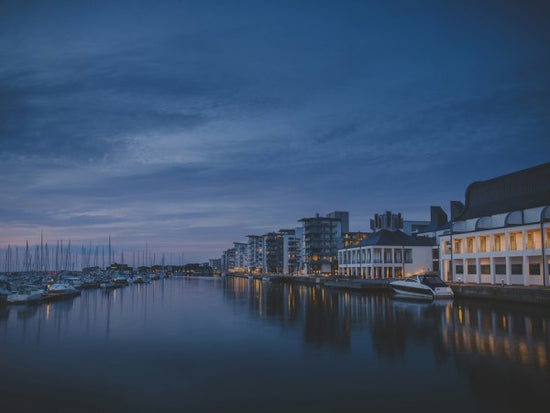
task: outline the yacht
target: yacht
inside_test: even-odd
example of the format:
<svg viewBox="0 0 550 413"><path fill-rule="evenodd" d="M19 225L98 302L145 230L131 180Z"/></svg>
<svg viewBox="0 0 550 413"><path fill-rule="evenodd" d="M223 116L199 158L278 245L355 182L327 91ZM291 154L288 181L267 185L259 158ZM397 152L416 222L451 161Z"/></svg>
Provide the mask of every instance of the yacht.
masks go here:
<svg viewBox="0 0 550 413"><path fill-rule="evenodd" d="M44 297L44 289L40 287L27 286L23 285L17 288L17 290L11 291L6 297L6 302L10 304L22 304L33 303L41 301Z"/></svg>
<svg viewBox="0 0 550 413"><path fill-rule="evenodd" d="M73 296L80 294L80 290L77 289L70 284L66 282L57 282L46 286L44 296L47 298L57 298Z"/></svg>
<svg viewBox="0 0 550 413"><path fill-rule="evenodd" d="M427 272L403 279L390 282L391 288L398 294L409 296L431 298L452 298L454 294L451 288L443 282L437 273L431 273Z"/></svg>

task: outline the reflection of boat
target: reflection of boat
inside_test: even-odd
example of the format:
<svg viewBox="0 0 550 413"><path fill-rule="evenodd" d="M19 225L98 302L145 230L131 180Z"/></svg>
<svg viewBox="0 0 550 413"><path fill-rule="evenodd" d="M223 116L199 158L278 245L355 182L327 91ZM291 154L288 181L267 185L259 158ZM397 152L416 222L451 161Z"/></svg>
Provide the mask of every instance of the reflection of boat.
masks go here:
<svg viewBox="0 0 550 413"><path fill-rule="evenodd" d="M450 298L454 295L452 290L448 285L444 283L438 275L434 273L422 273L424 274L415 275L404 279L390 282L390 286L396 293L409 296L432 298Z"/></svg>

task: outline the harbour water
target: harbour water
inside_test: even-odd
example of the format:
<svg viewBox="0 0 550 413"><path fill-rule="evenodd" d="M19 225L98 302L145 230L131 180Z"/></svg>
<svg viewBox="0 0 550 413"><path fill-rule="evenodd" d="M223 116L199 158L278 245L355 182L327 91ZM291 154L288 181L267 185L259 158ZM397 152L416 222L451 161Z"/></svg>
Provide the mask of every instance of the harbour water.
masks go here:
<svg viewBox="0 0 550 413"><path fill-rule="evenodd" d="M0 401L3 411L108 412L363 412L367 411L402 412L513 412L547 408L550 391L550 309L542 307L459 300L426 302L397 299L387 292L359 294L331 290L319 286L281 285L241 278L172 277L146 284L111 290L84 290L80 297L32 306L0 306Z"/></svg>

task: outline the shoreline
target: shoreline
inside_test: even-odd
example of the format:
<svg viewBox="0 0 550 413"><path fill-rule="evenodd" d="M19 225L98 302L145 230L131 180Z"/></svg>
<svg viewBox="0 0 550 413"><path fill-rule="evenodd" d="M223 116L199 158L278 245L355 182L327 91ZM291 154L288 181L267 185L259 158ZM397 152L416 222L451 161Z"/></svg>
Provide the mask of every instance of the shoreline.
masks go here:
<svg viewBox="0 0 550 413"><path fill-rule="evenodd" d="M539 286L519 286L460 283L448 283L457 298L463 298L483 300L489 302L493 301L539 305L550 307L550 288ZM251 277L255 280L277 283L289 283L305 285L321 285L328 288L358 292L381 291L391 291L389 283L394 279L358 279L354 280L342 279L336 279L332 277L293 276L271 275L259 275L227 274L226 277L247 278Z"/></svg>

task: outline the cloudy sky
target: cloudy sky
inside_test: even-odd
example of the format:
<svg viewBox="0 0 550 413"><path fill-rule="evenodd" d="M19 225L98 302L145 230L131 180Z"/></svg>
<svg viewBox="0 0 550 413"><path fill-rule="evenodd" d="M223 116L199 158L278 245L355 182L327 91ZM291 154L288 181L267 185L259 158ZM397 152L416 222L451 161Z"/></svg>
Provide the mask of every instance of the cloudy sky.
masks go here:
<svg viewBox="0 0 550 413"><path fill-rule="evenodd" d="M465 187L474 182L550 161L550 2L505 0L329 1L140 1L126 1L0 1L0 247L37 241L43 230L45 239L104 244L110 233L115 247L128 250L148 248L168 252L184 252L187 262L215 257L245 236L296 226L298 218L338 210L349 210L351 230L367 230L370 215L389 209L403 214L406 219L429 219L429 205L441 205L447 212L450 199L463 200Z"/></svg>

